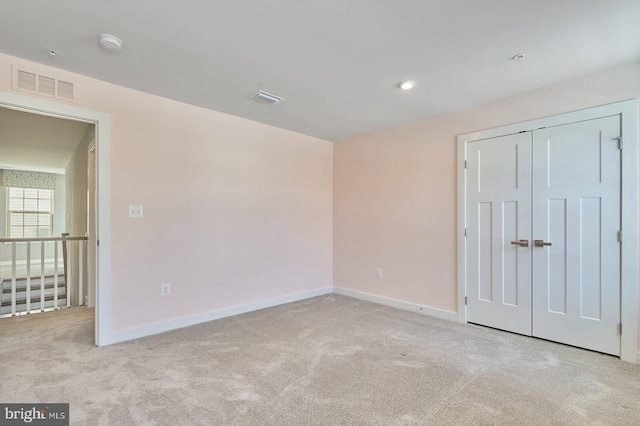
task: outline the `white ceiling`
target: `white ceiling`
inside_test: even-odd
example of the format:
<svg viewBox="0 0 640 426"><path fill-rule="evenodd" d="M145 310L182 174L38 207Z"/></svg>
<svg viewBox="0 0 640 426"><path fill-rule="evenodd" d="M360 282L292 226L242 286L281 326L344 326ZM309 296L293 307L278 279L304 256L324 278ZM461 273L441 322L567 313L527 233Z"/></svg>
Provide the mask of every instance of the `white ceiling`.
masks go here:
<svg viewBox="0 0 640 426"><path fill-rule="evenodd" d="M0 108L0 168L12 168L26 170L44 171L63 174L75 150L81 141L89 126L94 126L92 124L28 113L4 108Z"/></svg>
<svg viewBox="0 0 640 426"><path fill-rule="evenodd" d="M150 1L23 0L3 2L0 18L0 51L136 89L334 141L365 132L465 108L606 68L640 60L640 1L636 0L247 0L162 0ZM125 40L124 50L117 55L98 49L97 33L109 32ZM274 107L248 99L259 88L287 99ZM418 81L415 90L402 93L395 85L406 78ZM520 51L527 55L522 62L508 60ZM59 57L49 57L45 51L50 48L60 51Z"/></svg>

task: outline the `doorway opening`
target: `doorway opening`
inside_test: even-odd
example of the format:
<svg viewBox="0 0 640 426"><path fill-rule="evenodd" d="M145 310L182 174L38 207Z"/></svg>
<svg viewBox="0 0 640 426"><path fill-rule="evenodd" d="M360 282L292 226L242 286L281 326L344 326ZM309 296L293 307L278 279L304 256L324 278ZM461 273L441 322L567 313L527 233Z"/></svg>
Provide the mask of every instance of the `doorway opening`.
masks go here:
<svg viewBox="0 0 640 426"><path fill-rule="evenodd" d="M87 262L87 235L96 233L94 228L87 228L87 190L96 191L87 184L96 182L88 176L87 154L89 147L95 143L95 124L47 116L0 107L0 286L2 294L0 313L2 317L30 314L75 306L94 305L87 296L87 279L95 274L95 262Z"/></svg>
<svg viewBox="0 0 640 426"><path fill-rule="evenodd" d="M33 199L34 188L24 188L42 184L14 183L15 188L23 187L23 211L7 209L5 215L15 214L7 219L4 233L2 242L9 243L9 255L4 247L1 260L9 256L11 278L10 291L10 315L19 315L17 288L24 290L20 296L25 298L22 308L39 310L79 305L95 306L95 344L99 346L110 343L110 278L111 274L110 235L110 117L106 114L79 107L7 92L0 92L0 113L33 123L48 122L63 134L64 141L55 142L49 137L42 137L49 145L39 145L35 139L25 140L16 133L13 137L14 142L1 157L0 169L6 170L14 177L21 174L26 179L29 172L38 172L37 178L54 176L53 180L63 183L51 191L52 195L48 202L44 189L35 188L35 205ZM18 285L17 269L24 260L25 280ZM17 191L6 189L14 195L12 208L18 205ZM48 259L52 262L53 276L49 276L47 265ZM58 159L58 170L53 163L47 164L53 157ZM15 242L20 227L24 228L21 235ZM57 261L65 258L64 267ZM16 259L21 254L25 259ZM30 264L35 257L35 266ZM51 136L57 132L49 130Z"/></svg>

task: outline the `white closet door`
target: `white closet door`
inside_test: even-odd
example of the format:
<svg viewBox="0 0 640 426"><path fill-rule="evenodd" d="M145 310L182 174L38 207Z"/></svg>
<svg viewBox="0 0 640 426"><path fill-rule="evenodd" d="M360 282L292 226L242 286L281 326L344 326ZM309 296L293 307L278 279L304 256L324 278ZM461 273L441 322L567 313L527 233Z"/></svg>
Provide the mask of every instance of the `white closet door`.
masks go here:
<svg viewBox="0 0 640 426"><path fill-rule="evenodd" d="M536 130L533 137L533 228L531 239L551 244L532 248L533 272L533 336L616 355L620 355L620 338L618 327L620 320L620 245L617 237L620 226L620 153L617 142L620 132L620 116L613 116L599 119Z"/></svg>
<svg viewBox="0 0 640 426"><path fill-rule="evenodd" d="M531 336L531 247L511 244L520 240L529 241L531 228L531 152L532 134L528 132L473 142L467 146L467 232L468 256L467 273L468 321Z"/></svg>

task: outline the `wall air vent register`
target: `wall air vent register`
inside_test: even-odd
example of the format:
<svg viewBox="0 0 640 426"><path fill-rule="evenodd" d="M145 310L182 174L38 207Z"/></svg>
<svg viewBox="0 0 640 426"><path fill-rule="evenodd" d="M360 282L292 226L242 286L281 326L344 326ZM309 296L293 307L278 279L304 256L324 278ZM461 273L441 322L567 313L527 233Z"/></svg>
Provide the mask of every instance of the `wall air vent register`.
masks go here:
<svg viewBox="0 0 640 426"><path fill-rule="evenodd" d="M74 83L56 78L52 76L47 76L28 71L20 68L14 65L12 68L12 89L18 91L26 92L69 102L75 102L76 96L76 89Z"/></svg>

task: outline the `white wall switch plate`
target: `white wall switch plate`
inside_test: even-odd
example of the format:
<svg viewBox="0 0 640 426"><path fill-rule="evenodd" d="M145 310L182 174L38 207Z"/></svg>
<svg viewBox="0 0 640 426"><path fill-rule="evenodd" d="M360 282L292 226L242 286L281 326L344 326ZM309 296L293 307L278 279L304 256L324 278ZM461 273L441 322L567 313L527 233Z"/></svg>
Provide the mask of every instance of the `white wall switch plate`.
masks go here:
<svg viewBox="0 0 640 426"><path fill-rule="evenodd" d="M141 205L130 205L129 208L129 217L132 218L142 218L143 216L143 206Z"/></svg>
<svg viewBox="0 0 640 426"><path fill-rule="evenodd" d="M376 271L376 277L378 278L382 278L383 276L383 272L382 268L377 268Z"/></svg>

